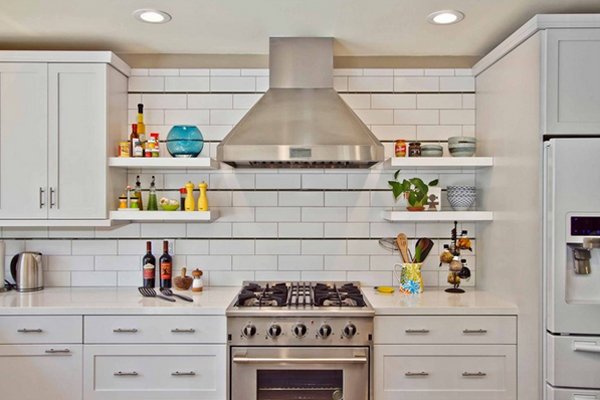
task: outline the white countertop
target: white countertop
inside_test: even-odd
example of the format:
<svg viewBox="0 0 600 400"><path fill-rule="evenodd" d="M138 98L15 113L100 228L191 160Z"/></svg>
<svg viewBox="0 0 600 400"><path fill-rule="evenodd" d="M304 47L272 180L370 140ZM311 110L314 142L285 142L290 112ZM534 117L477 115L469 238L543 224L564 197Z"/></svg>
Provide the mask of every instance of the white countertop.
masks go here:
<svg viewBox="0 0 600 400"><path fill-rule="evenodd" d="M375 310L376 315L518 315L518 310L517 306L487 292L466 288L466 293L460 294L453 294L444 292L443 288L426 288L421 295L407 295L399 293L396 287L395 293L387 294L379 293L372 287L362 287L365 295Z"/></svg>
<svg viewBox="0 0 600 400"><path fill-rule="evenodd" d="M173 315L225 315L225 311L239 290L239 287L206 287L202 293L182 292L175 292L191 296L194 300L193 304L179 299L174 304L160 299L143 298L134 287L86 288L47 288L41 291L29 293L19 293L15 291L0 293L0 315L14 314L26 314L41 315L48 314L71 315L107 315L164 314ZM442 288L428 288L420 295L404 295L397 291L391 294L380 294L371 287L363 287L363 291L378 315L518 315L518 307L487 292L467 288L465 294L451 294L444 292Z"/></svg>
<svg viewBox="0 0 600 400"><path fill-rule="evenodd" d="M176 315L181 314L212 315L225 315L225 311L240 288L234 287L205 287L203 292L194 293L190 291L173 291L177 293L187 295L194 299L193 303L178 299L175 303L153 298L143 298L135 287L85 288L81 287L73 288L46 288L41 291L29 293L19 293L15 291L0 293L0 314L31 314L92 315L165 314Z"/></svg>

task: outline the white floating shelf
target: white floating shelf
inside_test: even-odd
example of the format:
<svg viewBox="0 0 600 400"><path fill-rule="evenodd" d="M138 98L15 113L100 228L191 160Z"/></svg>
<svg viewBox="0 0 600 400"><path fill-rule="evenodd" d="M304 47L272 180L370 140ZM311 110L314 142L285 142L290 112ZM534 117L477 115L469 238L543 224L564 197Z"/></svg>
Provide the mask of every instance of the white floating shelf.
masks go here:
<svg viewBox="0 0 600 400"><path fill-rule="evenodd" d="M219 163L215 160L207 157L187 158L178 158L164 157L150 158L118 157L110 157L108 165L111 167L120 168L137 168L160 169L219 169Z"/></svg>
<svg viewBox="0 0 600 400"><path fill-rule="evenodd" d="M110 211L110 219L116 221L131 221L135 222L154 221L169 221L192 222L212 222L218 218L218 211L151 211Z"/></svg>
<svg viewBox="0 0 600 400"><path fill-rule="evenodd" d="M391 167L398 167L420 169L472 169L489 167L493 166L493 157L391 157L390 161Z"/></svg>
<svg viewBox="0 0 600 400"><path fill-rule="evenodd" d="M423 211L419 212L403 211L384 211L383 218L388 221L395 222L428 222L451 221L493 221L493 212L487 211L445 211L433 212Z"/></svg>
<svg viewBox="0 0 600 400"><path fill-rule="evenodd" d="M87 227L85 228L94 227L110 227L117 224L109 219L80 219L62 220L40 219L21 219L17 220L0 220L0 227Z"/></svg>

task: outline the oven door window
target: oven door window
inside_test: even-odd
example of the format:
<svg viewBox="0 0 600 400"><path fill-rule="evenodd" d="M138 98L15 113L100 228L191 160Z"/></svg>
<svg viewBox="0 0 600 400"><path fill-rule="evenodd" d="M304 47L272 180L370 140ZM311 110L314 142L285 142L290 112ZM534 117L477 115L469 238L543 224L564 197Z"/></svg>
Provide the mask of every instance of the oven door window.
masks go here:
<svg viewBox="0 0 600 400"><path fill-rule="evenodd" d="M343 399L343 370L310 370L300 369L296 370L272 369L260 369L256 371L257 373L257 400L339 400Z"/></svg>

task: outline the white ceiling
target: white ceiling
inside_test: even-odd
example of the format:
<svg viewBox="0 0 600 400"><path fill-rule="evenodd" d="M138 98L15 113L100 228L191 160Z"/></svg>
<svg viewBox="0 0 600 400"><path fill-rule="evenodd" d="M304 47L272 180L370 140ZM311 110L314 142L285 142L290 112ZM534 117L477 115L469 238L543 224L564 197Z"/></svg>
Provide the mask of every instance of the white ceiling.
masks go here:
<svg viewBox="0 0 600 400"><path fill-rule="evenodd" d="M401 55L416 56L431 55L482 56L536 13L565 13L600 12L600 0L0 0L0 49L106 49L121 53L268 54L268 36L332 36L336 38L335 54L339 56ZM130 13L139 8L158 8L174 16L170 23L162 25L143 24L133 19ZM426 22L426 15L441 9L459 9L467 15L461 23L449 26L434 26Z"/></svg>

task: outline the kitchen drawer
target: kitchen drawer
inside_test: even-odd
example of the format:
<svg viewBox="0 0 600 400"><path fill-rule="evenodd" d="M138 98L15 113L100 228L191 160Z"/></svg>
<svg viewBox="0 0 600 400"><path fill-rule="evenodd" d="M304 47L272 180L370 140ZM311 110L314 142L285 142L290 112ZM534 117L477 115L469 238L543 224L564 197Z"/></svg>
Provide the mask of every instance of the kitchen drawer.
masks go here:
<svg viewBox="0 0 600 400"><path fill-rule="evenodd" d="M4 399L35 400L41 399L82 400L82 345L1 345L0 350L0 398Z"/></svg>
<svg viewBox="0 0 600 400"><path fill-rule="evenodd" d="M82 343L82 316L0 316L0 344L26 344L49 343Z"/></svg>
<svg viewBox="0 0 600 400"><path fill-rule="evenodd" d="M84 348L84 400L146 400L169 399L185 400L189 399L200 400L223 400L226 395L226 345L160 345L154 346L144 345L112 346L90 345Z"/></svg>
<svg viewBox="0 0 600 400"><path fill-rule="evenodd" d="M516 344L516 317L512 316L381 316L374 319L374 344Z"/></svg>
<svg viewBox="0 0 600 400"><path fill-rule="evenodd" d="M84 339L85 343L107 344L132 343L158 343L162 344L175 343L226 343L226 320L224 316L199 316L188 315L184 316L85 316L85 334Z"/></svg>
<svg viewBox="0 0 600 400"><path fill-rule="evenodd" d="M516 399L516 345L421 346L409 346L375 345L374 350L374 385L375 399L380 400L510 400Z"/></svg>
<svg viewBox="0 0 600 400"><path fill-rule="evenodd" d="M555 388L549 385L546 385L546 400L600 400L600 390L593 390L571 389Z"/></svg>
<svg viewBox="0 0 600 400"><path fill-rule="evenodd" d="M554 386L583 388L594 389L600 389L600 336L581 336L577 337L567 336L553 336L547 333L547 355L546 360L547 382Z"/></svg>

